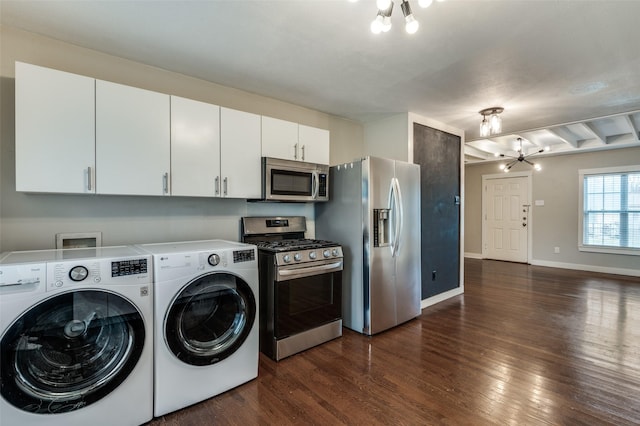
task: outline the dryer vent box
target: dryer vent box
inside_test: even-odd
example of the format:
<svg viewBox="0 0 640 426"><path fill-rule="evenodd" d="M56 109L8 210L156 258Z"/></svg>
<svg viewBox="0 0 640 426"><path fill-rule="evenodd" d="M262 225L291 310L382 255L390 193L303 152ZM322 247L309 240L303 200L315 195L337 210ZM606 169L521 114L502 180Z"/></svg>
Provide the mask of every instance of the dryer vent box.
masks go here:
<svg viewBox="0 0 640 426"><path fill-rule="evenodd" d="M102 246L101 237L101 232L88 232L84 233L60 233L56 234L56 249L79 248L85 248L100 247Z"/></svg>

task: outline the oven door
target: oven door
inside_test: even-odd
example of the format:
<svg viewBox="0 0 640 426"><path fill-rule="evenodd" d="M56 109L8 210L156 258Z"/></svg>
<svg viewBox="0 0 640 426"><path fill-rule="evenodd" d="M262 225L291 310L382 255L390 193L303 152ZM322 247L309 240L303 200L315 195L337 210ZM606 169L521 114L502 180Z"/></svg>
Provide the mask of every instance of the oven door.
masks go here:
<svg viewBox="0 0 640 426"><path fill-rule="evenodd" d="M341 319L342 315L342 259L333 259L328 261L315 262L310 266L300 267L296 265L284 268L280 267L277 272L275 286L274 333L277 340L289 336Z"/></svg>

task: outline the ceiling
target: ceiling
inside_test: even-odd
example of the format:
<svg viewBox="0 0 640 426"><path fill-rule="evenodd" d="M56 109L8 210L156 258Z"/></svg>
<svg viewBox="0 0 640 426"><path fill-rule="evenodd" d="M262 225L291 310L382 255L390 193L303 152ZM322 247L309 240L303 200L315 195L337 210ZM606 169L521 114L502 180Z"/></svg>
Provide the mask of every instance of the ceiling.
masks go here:
<svg viewBox="0 0 640 426"><path fill-rule="evenodd" d="M200 1L156 0L108 1L84 0L1 0L0 23L171 71L281 100L364 123L391 114L410 111L466 131L466 162L492 160L496 152L514 156L518 146L517 137L522 137L525 154L549 145L551 154L639 145L640 111L640 1L500 0L446 0L422 10L416 0L409 0L421 28L413 36L405 33L398 0L392 15L393 28L387 33L373 35L368 28L376 13L374 0L216 0ZM487 139L479 139L480 109L502 106L503 134Z"/></svg>

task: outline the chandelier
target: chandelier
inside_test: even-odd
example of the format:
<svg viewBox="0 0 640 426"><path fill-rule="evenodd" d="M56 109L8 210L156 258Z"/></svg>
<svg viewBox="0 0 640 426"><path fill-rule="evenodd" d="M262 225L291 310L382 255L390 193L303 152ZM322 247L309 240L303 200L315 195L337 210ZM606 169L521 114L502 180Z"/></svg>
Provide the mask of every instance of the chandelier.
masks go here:
<svg viewBox="0 0 640 426"><path fill-rule="evenodd" d="M393 0L376 0L376 5L378 9L376 17L371 24L370 29L374 34L378 34L382 32L388 32L391 28L391 16L394 5ZM419 23L415 18L413 14L408 0L402 0L400 5L405 21L405 29L407 33L414 34L419 29ZM433 0L419 0L418 3L421 8L427 8L432 4ZM436 0L442 2L443 0Z"/></svg>
<svg viewBox="0 0 640 426"><path fill-rule="evenodd" d="M523 162L528 164L534 168L535 170L540 171L542 167L537 163L533 163L527 159L534 155L551 150L548 146L535 152L527 154L524 154L522 143L523 139L519 137L517 140L519 142L518 157L507 156L514 159L505 164L502 164L498 167L506 173L510 171L510 170L515 164L519 162ZM496 156L505 157L505 154L496 154Z"/></svg>
<svg viewBox="0 0 640 426"><path fill-rule="evenodd" d="M478 112L483 116L480 126L480 137L486 137L495 134L501 133L502 129L502 121L499 115L505 110L501 107L493 107L487 108Z"/></svg>

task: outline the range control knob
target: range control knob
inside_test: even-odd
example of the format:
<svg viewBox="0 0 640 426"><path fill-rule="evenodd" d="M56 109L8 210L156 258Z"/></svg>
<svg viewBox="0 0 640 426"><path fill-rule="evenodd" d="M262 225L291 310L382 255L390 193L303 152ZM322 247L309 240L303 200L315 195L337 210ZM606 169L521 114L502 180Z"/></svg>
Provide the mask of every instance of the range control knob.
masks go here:
<svg viewBox="0 0 640 426"><path fill-rule="evenodd" d="M287 263L291 262L291 258L289 254L285 254L283 257L283 261L286 263Z"/></svg>
<svg viewBox="0 0 640 426"><path fill-rule="evenodd" d="M212 266L217 266L220 262L220 256L216 254L211 254L208 258L208 263Z"/></svg>
<svg viewBox="0 0 640 426"><path fill-rule="evenodd" d="M294 260L296 261L300 261L302 258L302 257L300 253L296 253L294 256Z"/></svg>
<svg viewBox="0 0 640 426"><path fill-rule="evenodd" d="M317 255L315 251L311 251L309 254L309 258L312 259L316 259L317 257Z"/></svg>
<svg viewBox="0 0 640 426"><path fill-rule="evenodd" d="M325 258L329 258L331 255L331 254L329 250L325 250L323 251L323 255Z"/></svg>
<svg viewBox="0 0 640 426"><path fill-rule="evenodd" d="M339 256L339 252L338 249L333 249L332 251L332 255L335 257Z"/></svg>
<svg viewBox="0 0 640 426"><path fill-rule="evenodd" d="M88 275L88 271L86 267L82 266L74 266L69 272L69 278L75 282L79 282L85 279Z"/></svg>

